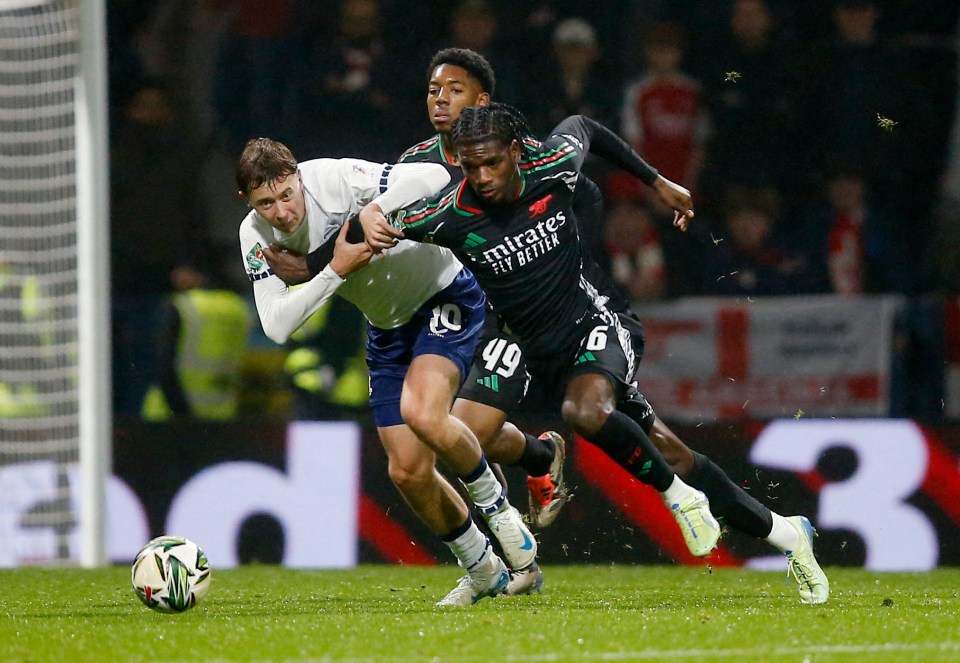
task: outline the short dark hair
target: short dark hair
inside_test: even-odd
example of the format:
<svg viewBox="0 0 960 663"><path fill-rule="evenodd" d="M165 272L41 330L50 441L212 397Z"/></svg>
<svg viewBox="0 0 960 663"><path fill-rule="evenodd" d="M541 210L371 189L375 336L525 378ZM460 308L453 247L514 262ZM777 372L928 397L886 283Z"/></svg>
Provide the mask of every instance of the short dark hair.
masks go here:
<svg viewBox="0 0 960 663"><path fill-rule="evenodd" d="M290 150L283 143L267 138L262 137L248 140L236 167L235 176L238 189L244 196L248 195L251 191L270 182L287 176L297 171L297 162Z"/></svg>
<svg viewBox="0 0 960 663"><path fill-rule="evenodd" d="M427 74L429 80L433 72L439 66L446 64L454 65L462 68L466 71L480 83L482 90L492 96L495 89L495 75L492 67L484 56L473 50L462 48L446 48L437 52L431 60Z"/></svg>
<svg viewBox="0 0 960 663"><path fill-rule="evenodd" d="M486 106L470 106L462 109L460 116L453 122L451 136L454 146L459 147L465 144L498 139L508 144L515 140L520 143L531 134L524 117L520 111L506 104L500 103L493 103Z"/></svg>

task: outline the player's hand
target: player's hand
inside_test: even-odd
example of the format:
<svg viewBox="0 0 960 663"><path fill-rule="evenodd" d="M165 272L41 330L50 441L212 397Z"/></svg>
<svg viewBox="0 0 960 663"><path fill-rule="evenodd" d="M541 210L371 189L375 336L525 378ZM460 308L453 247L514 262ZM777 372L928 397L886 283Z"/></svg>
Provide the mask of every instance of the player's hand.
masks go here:
<svg viewBox="0 0 960 663"><path fill-rule="evenodd" d="M262 250L270 269L288 285L295 285L308 281L311 277L305 257L278 244L271 243L269 247Z"/></svg>
<svg viewBox="0 0 960 663"><path fill-rule="evenodd" d="M688 231L689 223L695 216L691 194L688 189L659 175L652 186L662 201L674 211L673 225L683 232Z"/></svg>
<svg viewBox="0 0 960 663"><path fill-rule="evenodd" d="M370 261L374 254L371 248L364 242L356 243L349 243L346 238L350 220L346 220L340 230L335 243L333 258L330 263L331 269L342 278L366 265Z"/></svg>
<svg viewBox="0 0 960 663"><path fill-rule="evenodd" d="M364 231L366 242L375 253L379 253L383 250L395 246L403 236L402 231L392 227L389 223L378 205L371 203L362 208L359 214L359 219Z"/></svg>

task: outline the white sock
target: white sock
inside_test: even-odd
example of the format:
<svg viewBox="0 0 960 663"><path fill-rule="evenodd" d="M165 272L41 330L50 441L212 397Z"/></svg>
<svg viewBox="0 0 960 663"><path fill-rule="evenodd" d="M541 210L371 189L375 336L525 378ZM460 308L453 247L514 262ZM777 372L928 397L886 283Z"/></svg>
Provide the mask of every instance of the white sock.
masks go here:
<svg viewBox="0 0 960 663"><path fill-rule="evenodd" d="M488 560L493 551L490 543L486 536L481 532L475 523L471 520L467 531L451 541L444 541L458 560L459 566L469 571L481 565Z"/></svg>
<svg viewBox="0 0 960 663"><path fill-rule="evenodd" d="M687 497L694 493L694 489L681 480L678 475L674 475L671 485L661 494L665 502L669 505L675 504L680 502Z"/></svg>
<svg viewBox="0 0 960 663"><path fill-rule="evenodd" d="M773 524L770 534L765 538L768 542L782 552L793 551L800 541L799 534L786 518L772 511L772 516Z"/></svg>
<svg viewBox="0 0 960 663"><path fill-rule="evenodd" d="M465 479L461 478L472 500L486 517L498 511L506 502L506 496L501 485L487 463L485 459L481 459L480 465L470 476L478 477L468 483Z"/></svg>

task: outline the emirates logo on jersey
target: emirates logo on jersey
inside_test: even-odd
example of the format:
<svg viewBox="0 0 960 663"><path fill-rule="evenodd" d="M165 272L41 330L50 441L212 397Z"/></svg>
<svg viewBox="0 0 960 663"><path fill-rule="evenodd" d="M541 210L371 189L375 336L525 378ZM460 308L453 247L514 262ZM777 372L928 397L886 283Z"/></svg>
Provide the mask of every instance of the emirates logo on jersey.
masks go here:
<svg viewBox="0 0 960 663"><path fill-rule="evenodd" d="M553 194L548 194L548 195L536 201L529 206L530 216L529 218L532 219L546 212L549 202L553 199Z"/></svg>

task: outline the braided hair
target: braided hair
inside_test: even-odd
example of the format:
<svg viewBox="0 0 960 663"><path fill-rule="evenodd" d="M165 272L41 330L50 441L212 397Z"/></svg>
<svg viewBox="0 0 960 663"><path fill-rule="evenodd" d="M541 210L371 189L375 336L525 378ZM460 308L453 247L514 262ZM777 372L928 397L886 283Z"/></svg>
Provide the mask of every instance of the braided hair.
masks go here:
<svg viewBox="0 0 960 663"><path fill-rule="evenodd" d="M454 147L459 147L465 144L497 139L509 145L514 139L520 144L532 133L523 114L518 110L506 104L495 102L485 106L470 106L462 109L460 116L453 122L451 136Z"/></svg>

